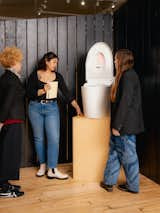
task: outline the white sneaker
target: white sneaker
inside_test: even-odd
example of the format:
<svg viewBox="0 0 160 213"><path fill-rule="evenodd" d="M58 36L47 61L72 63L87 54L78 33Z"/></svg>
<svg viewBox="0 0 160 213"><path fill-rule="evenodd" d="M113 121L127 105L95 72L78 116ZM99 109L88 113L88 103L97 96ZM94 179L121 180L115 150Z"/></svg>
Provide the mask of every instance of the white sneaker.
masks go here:
<svg viewBox="0 0 160 213"><path fill-rule="evenodd" d="M54 179L54 178L62 180L67 179L70 177L66 174L64 174L57 170L59 169L55 168L53 169L49 169L47 174L47 178L50 179Z"/></svg>
<svg viewBox="0 0 160 213"><path fill-rule="evenodd" d="M40 167L36 174L37 177L41 177L45 175L46 169L46 164L40 164Z"/></svg>

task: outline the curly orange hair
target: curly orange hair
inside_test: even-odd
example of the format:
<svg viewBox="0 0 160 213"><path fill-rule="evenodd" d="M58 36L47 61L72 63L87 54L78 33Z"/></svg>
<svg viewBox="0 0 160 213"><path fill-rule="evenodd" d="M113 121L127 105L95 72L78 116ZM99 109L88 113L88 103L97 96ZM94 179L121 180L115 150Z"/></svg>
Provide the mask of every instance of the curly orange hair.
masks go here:
<svg viewBox="0 0 160 213"><path fill-rule="evenodd" d="M9 68L15 65L16 62L21 62L23 58L23 56L22 51L18 48L14 46L12 47L6 47L0 54L0 64L5 68Z"/></svg>

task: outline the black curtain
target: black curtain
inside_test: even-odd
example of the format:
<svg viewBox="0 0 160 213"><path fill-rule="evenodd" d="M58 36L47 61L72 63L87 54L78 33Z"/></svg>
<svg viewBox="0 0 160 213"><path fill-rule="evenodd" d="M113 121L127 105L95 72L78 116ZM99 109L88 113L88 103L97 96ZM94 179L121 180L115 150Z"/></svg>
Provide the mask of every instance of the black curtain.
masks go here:
<svg viewBox="0 0 160 213"><path fill-rule="evenodd" d="M139 157L140 163L141 172L147 176L160 183L160 157L159 153L160 147L160 83L160 17L160 1L146 0L129 0L121 9L114 14L114 47L115 51L120 48L127 48L133 51L135 58L135 68L140 78L142 90L142 97L143 109L145 128L145 132L138 136L137 145L137 149Z"/></svg>

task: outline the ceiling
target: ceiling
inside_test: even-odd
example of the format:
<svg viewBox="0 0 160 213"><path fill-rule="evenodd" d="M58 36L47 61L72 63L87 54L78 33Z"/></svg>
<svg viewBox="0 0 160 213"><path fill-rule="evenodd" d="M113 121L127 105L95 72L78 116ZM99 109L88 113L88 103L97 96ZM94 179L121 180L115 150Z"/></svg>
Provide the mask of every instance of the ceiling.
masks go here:
<svg viewBox="0 0 160 213"><path fill-rule="evenodd" d="M111 13L118 9L121 5L125 3L127 0L82 0L85 1L85 5L83 7L81 4L81 0L0 0L0 17L3 18L8 17L13 18L11 17L18 18L30 18L60 16L88 14L107 13ZM112 7L113 4L115 4L115 8L113 10Z"/></svg>

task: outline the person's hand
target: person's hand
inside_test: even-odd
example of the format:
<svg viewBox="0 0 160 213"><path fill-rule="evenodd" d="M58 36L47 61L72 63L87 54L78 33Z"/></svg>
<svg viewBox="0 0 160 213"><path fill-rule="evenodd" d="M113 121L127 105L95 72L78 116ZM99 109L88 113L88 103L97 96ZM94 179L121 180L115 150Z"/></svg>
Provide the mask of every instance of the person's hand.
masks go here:
<svg viewBox="0 0 160 213"><path fill-rule="evenodd" d="M78 106L76 109L77 114L78 116L82 116L83 114L81 111L80 107Z"/></svg>
<svg viewBox="0 0 160 213"><path fill-rule="evenodd" d="M4 124L0 122L0 132Z"/></svg>
<svg viewBox="0 0 160 213"><path fill-rule="evenodd" d="M119 131L113 128L112 129L112 134L115 136L120 136L120 135Z"/></svg>
<svg viewBox="0 0 160 213"><path fill-rule="evenodd" d="M48 83L44 85L44 88L45 92L46 92L51 89L51 87Z"/></svg>

